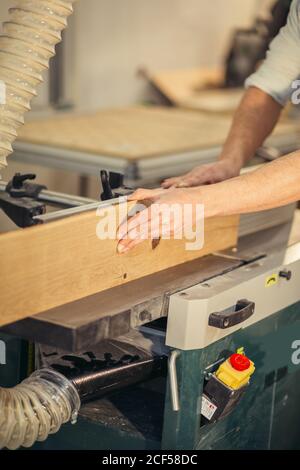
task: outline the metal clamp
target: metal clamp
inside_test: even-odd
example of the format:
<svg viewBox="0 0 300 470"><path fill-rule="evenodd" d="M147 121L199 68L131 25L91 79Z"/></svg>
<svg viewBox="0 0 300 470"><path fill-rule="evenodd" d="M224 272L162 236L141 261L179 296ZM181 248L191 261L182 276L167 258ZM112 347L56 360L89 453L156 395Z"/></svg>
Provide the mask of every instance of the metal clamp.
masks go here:
<svg viewBox="0 0 300 470"><path fill-rule="evenodd" d="M127 196L133 193L133 189L128 187L124 186L124 176L118 173L112 172L107 172L106 170L102 170L100 173L101 180L103 191L101 195L101 200L104 201L115 199L115 198Z"/></svg>
<svg viewBox="0 0 300 470"><path fill-rule="evenodd" d="M177 359L180 355L180 352L176 350L173 350L170 355L168 364L169 366L169 373L170 387L171 399L173 411L178 412L180 409L179 396L178 383L177 374L177 370L176 365Z"/></svg>

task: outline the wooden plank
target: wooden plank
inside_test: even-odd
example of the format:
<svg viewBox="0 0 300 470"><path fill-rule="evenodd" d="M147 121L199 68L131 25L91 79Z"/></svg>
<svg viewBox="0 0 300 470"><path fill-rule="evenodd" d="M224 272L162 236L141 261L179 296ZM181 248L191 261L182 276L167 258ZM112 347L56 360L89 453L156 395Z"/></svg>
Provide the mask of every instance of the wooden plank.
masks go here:
<svg viewBox="0 0 300 470"><path fill-rule="evenodd" d="M0 326L14 322L27 317L126 283L163 270L192 260L213 252L234 246L237 240L238 217L231 217L210 219L205 222L205 240L204 249L197 251L186 251L186 240L162 240L154 249L151 241L146 241L128 254L120 256L117 252L117 243L115 239L100 240L96 234L96 228L101 216L92 211L46 225L0 235L0 248L1 252L0 263L1 280L0 287Z"/></svg>
<svg viewBox="0 0 300 470"><path fill-rule="evenodd" d="M31 341L49 345L77 353L85 351L107 338L114 338L127 333L130 329L140 326L167 315L168 303L165 299L168 295L190 287L236 268L243 263L238 260L225 258L220 256L207 256L174 267L105 291L22 320L5 327L3 332Z"/></svg>
<svg viewBox="0 0 300 470"><path fill-rule="evenodd" d="M224 71L222 67L214 68L199 68L183 69L160 70L152 73L150 70L143 70L142 73L151 84L155 87L170 101L174 104L179 106L183 103L198 91L205 89L214 89L222 87L224 80Z"/></svg>
<svg viewBox="0 0 300 470"><path fill-rule="evenodd" d="M244 94L244 89L224 89L220 90L218 89L216 90L209 90L192 92L181 104L181 106L188 109L192 109L212 113L229 113L231 117L241 101Z"/></svg>
<svg viewBox="0 0 300 470"><path fill-rule="evenodd" d="M143 76L169 101L174 105L182 109L213 113L216 116L232 116L236 109L245 91L243 87L239 88L224 88L225 78L225 70L221 67L215 68L199 67L201 68L160 70L153 72L146 70L141 71ZM288 116L289 105L283 112L282 117Z"/></svg>
<svg viewBox="0 0 300 470"><path fill-rule="evenodd" d="M31 121L19 130L19 141L27 143L89 154L120 158L129 161L137 161L153 157L178 154L223 145L231 125L231 115L218 115L185 110L154 107L135 107L100 111L90 114L69 113ZM294 122L286 122L276 127L275 135L298 133L299 125Z"/></svg>
<svg viewBox="0 0 300 470"><path fill-rule="evenodd" d="M224 70L221 68L195 68L193 69L164 70L153 73L148 72L144 73L146 77L163 95L175 105L184 108L207 112L220 113L229 113L232 115L241 100L244 90L242 89L225 89L223 85L224 83Z"/></svg>

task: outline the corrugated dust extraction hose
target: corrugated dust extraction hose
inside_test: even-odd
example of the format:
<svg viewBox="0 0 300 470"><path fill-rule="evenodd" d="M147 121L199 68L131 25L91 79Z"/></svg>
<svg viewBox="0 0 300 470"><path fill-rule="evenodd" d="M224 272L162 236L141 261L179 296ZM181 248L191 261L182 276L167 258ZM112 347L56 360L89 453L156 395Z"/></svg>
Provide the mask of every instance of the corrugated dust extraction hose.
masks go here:
<svg viewBox="0 0 300 470"><path fill-rule="evenodd" d="M0 104L0 172L7 164L6 158L12 151L12 144L17 136L17 130L24 122L24 114L30 110L30 103L33 97L37 95L36 88L43 81L42 72L49 67L49 59L55 55L55 45L61 41L61 34L67 25L67 19L73 10L73 3L77 0L16 0L15 7L9 10L9 21L3 24L3 33L0 37L0 79L6 90L4 103Z"/></svg>
<svg viewBox="0 0 300 470"><path fill-rule="evenodd" d="M50 369L42 369L37 371L30 377L14 388L8 389L0 388L0 449L6 448L12 450L22 447L30 448L36 441L45 441L49 435L58 432L62 425L70 421L74 423L77 419L78 412L81 405L80 398L76 389L72 383L59 373Z"/></svg>

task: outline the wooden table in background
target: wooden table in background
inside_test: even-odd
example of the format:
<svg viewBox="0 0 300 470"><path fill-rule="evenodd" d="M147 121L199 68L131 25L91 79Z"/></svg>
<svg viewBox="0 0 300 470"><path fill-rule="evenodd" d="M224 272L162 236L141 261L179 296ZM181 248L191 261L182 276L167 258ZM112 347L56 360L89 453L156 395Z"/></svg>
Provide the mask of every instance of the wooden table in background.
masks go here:
<svg viewBox="0 0 300 470"><path fill-rule="evenodd" d="M123 173L132 184L150 183L172 175L182 174L197 165L214 161L218 156L231 124L231 115L204 113L172 108L152 107L134 107L128 108L104 110L88 114L70 113L29 121L20 131L13 158L35 164L45 165L52 168L65 169L85 175L98 175L101 168ZM293 121L284 120L277 127L272 137L266 143L284 150L299 147L299 125Z"/></svg>

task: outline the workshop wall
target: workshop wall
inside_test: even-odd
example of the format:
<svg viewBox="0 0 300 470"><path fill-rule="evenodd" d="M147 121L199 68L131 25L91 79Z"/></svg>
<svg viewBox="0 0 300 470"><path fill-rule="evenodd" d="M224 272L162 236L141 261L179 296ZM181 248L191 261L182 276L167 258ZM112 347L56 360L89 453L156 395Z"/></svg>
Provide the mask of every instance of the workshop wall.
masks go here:
<svg viewBox="0 0 300 470"><path fill-rule="evenodd" d="M137 71L144 66L152 70L187 67L212 66L220 64L227 50L233 28L248 26L257 12L266 10L274 0L124 0L79 0L75 6L75 14L69 22L70 26L66 34L64 99L66 103L74 104L86 109L100 107L121 106L148 101L152 97L150 89L142 78L137 77ZM39 87L39 96L34 100L33 107L39 109L48 106L49 92L46 72L45 84ZM0 0L0 32L2 21L7 20L8 8L15 5L15 0Z"/></svg>
<svg viewBox="0 0 300 470"><path fill-rule="evenodd" d="M72 72L67 74L67 90L72 90L76 104L85 108L121 106L150 99L149 90L143 79L137 77L137 70L144 65L151 70L186 67L211 66L220 64L227 49L233 28L247 26L251 23L258 5L262 6L263 1L250 0L134 0L83 0L76 5L76 15L72 22L72 29L67 34L72 37L72 52L77 56L72 64Z"/></svg>

